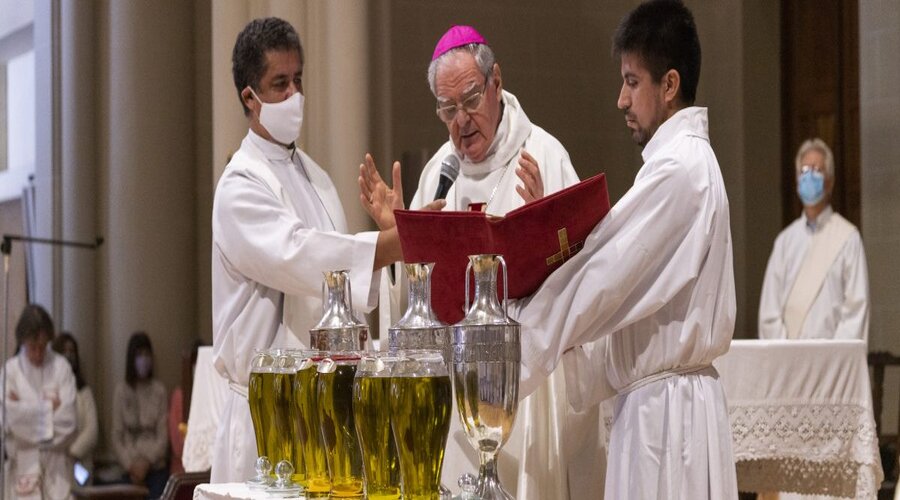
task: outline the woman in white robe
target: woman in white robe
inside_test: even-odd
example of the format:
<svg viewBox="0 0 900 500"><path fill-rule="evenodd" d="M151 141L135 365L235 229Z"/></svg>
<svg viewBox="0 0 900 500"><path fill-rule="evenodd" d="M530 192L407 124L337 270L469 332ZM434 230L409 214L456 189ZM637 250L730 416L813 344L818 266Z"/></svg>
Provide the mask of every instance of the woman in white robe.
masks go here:
<svg viewBox="0 0 900 500"><path fill-rule="evenodd" d="M76 430L75 400L76 396L75 379L67 360L47 348L54 335L53 323L46 311L38 305L28 305L23 312L16 327L16 339L20 347L19 352L6 362L0 378L5 378L6 420L3 424L6 453L4 499L35 499L58 500L70 498L73 463L66 452Z"/></svg>

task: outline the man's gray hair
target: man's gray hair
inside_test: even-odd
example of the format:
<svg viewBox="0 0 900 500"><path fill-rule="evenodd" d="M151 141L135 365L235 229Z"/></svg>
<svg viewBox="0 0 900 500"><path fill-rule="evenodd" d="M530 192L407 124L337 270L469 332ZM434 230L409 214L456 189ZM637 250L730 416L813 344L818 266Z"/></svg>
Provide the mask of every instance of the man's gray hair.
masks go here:
<svg viewBox="0 0 900 500"><path fill-rule="evenodd" d="M492 70L495 63L495 56L489 45L478 43L471 43L449 50L431 62L428 68L427 77L428 83L432 92L436 97L436 74L437 68L451 56L461 51L464 51L472 54L481 73L488 79L492 73Z"/></svg>
<svg viewBox="0 0 900 500"><path fill-rule="evenodd" d="M835 169L833 153L827 144L820 138L807 139L800 147L795 158L795 165L796 173L799 177L803 165L801 164L802 158L805 154L812 150L818 150L823 154L824 158L826 173L826 178L833 178Z"/></svg>

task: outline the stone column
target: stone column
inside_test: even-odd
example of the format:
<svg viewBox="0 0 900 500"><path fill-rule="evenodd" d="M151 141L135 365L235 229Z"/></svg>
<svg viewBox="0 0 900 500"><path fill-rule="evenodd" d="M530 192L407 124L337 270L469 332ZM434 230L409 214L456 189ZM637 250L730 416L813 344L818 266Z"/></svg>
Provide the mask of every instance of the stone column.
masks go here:
<svg viewBox="0 0 900 500"><path fill-rule="evenodd" d="M363 161L363 155L373 147L370 138L370 83L368 35L368 3L351 0L336 0L315 4L308 9L317 11L308 19L319 21L314 25L306 24L309 34L306 38L307 63L304 75L309 74L310 90L309 110L314 121L308 129L307 142L310 152L330 175L340 195L351 233L372 228L371 221L359 203L358 166Z"/></svg>
<svg viewBox="0 0 900 500"><path fill-rule="evenodd" d="M129 336L136 330L146 330L153 342L157 377L171 388L180 381L180 353L197 334L196 245L198 231L210 229L196 227L195 198L194 96L195 90L194 4L178 0L142 1L108 1L97 4L100 41L97 72L98 90L98 170L99 226L107 241L100 252L99 273L101 356L106 360L103 397L109 410L114 383L124 378L126 349Z"/></svg>
<svg viewBox="0 0 900 500"><path fill-rule="evenodd" d="M95 125L96 115L95 44L93 35L95 28L95 9L93 3L80 4L72 0L63 0L60 5L60 80L60 143L61 149L59 173L62 239L91 242L98 233L97 214L97 165ZM98 251L64 248L62 252L60 275L61 302L58 306L59 317L55 318L57 330L70 330L79 342L80 367L91 384L95 383L98 373L96 369L98 344L96 263L99 257Z"/></svg>

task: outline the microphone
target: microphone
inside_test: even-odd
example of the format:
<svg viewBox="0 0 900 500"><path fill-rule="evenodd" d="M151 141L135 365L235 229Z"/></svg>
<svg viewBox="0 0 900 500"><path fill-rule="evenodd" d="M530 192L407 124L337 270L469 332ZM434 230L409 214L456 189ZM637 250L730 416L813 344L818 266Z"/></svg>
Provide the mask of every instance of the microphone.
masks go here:
<svg viewBox="0 0 900 500"><path fill-rule="evenodd" d="M458 176L459 172L459 160L456 155L451 153L442 160L439 182L434 199L444 199Z"/></svg>

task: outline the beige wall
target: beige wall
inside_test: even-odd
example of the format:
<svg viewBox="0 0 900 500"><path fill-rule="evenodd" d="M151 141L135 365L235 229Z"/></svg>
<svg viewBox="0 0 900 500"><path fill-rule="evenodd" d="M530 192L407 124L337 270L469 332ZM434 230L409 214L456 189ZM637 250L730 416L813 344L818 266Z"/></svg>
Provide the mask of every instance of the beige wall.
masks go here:
<svg viewBox="0 0 900 500"><path fill-rule="evenodd" d="M8 260L9 280L9 315L0 320L0 329L4 328L8 329L7 350L8 355L12 355L15 348L15 328L20 313L27 303L26 291L25 246L20 242L12 242L11 253ZM11 234L20 235L24 234L24 229L22 217L22 205L20 200L11 200L0 203L0 234ZM6 304L6 286L0 281L0 311ZM0 280L4 279L2 274L0 274ZM0 340L0 351L3 347ZM0 273L4 270L0 268Z"/></svg>
<svg viewBox="0 0 900 500"><path fill-rule="evenodd" d="M15 349L14 331L19 314L27 303L25 283L26 279L24 244L17 242L13 242L8 264L9 276L9 293L8 316L1 316L0 327L8 332L7 347L9 354ZM4 13L0 18L0 38L6 37L17 31L25 29L34 22L34 13L33 2L28 1L20 2L16 0L0 0L0 12ZM21 200L15 199L0 203L0 234L25 235ZM0 64L0 90L4 95L0 100L0 137L0 173L8 168L8 160L6 156L8 129L6 99L6 66ZM0 283L0 312L6 303L5 283ZM0 282L3 279L3 269L0 268Z"/></svg>
<svg viewBox="0 0 900 500"><path fill-rule="evenodd" d="M896 355L900 352L900 261L896 257L900 243L900 144L896 137L900 129L900 93L897 92L895 82L900 81L900 60L897 56L900 51L900 1L860 1L860 116L862 207L862 233L868 262L871 301L870 346L871 350L889 350ZM886 411L881 421L897 433L897 398L890 396L900 393L900 370L887 371L885 394Z"/></svg>

